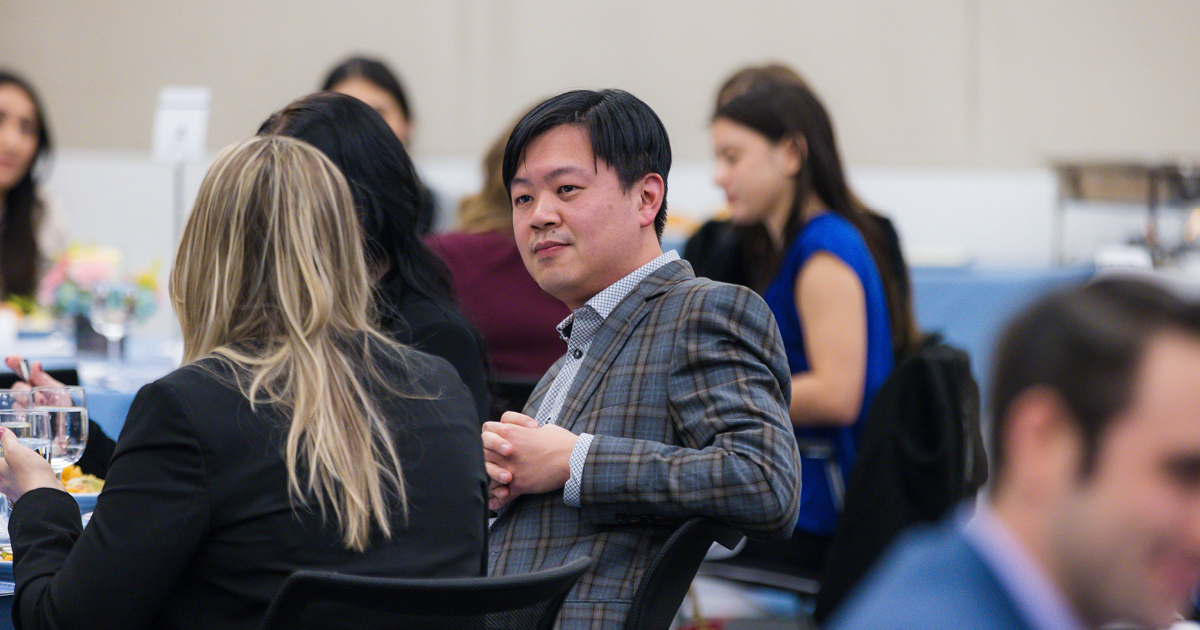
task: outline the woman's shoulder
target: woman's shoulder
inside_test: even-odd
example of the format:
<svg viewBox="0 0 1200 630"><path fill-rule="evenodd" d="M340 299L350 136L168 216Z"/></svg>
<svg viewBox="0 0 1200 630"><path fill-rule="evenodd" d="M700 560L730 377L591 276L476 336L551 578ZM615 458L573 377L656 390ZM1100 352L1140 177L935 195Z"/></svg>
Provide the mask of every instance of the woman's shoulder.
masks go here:
<svg viewBox="0 0 1200 630"><path fill-rule="evenodd" d="M152 390L164 390L184 393L189 397L199 391L212 393L217 390L236 391L236 373L234 367L227 362L216 357L208 356L181 366L148 385Z"/></svg>
<svg viewBox="0 0 1200 630"><path fill-rule="evenodd" d="M814 218L807 223L791 247L788 257L793 265L801 265L814 254L820 251L828 252L848 263L853 267L870 259L870 252L864 238L855 226L846 219L831 212L827 212Z"/></svg>
<svg viewBox="0 0 1200 630"><path fill-rule="evenodd" d="M858 230L849 220L833 212L825 212L810 220L801 231L798 241L810 244L821 243L833 241L844 241L865 246L865 242Z"/></svg>
<svg viewBox="0 0 1200 630"><path fill-rule="evenodd" d="M412 385L418 391L438 390L441 384L461 385L456 369L451 362L444 358L407 345L392 345L379 340L372 340L370 344L370 353L365 359L386 382Z"/></svg>
<svg viewBox="0 0 1200 630"><path fill-rule="evenodd" d="M370 388L376 398L400 409L423 409L437 413L400 414L407 418L406 422L420 424L426 420L435 420L434 416L451 418L462 417L474 432L478 429L473 399L453 365L445 359L413 348L405 347L397 348L380 346L371 359L380 381Z"/></svg>

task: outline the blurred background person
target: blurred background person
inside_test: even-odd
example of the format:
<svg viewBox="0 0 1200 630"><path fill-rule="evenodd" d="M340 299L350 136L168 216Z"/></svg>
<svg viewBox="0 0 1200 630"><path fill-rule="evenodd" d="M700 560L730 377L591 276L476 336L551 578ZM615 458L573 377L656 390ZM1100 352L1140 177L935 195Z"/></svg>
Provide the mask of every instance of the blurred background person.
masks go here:
<svg viewBox="0 0 1200 630"><path fill-rule="evenodd" d="M496 411L522 410L537 381L565 351L565 345L555 329L571 312L563 303L543 291L532 278L524 264L514 238L511 202L502 178L502 159L509 133L507 129L492 144L482 162L484 178L482 190L463 199L459 206L459 229L455 231L429 237L428 243L450 269L457 296L466 314L483 336L492 373L495 379Z"/></svg>
<svg viewBox="0 0 1200 630"><path fill-rule="evenodd" d="M1113 275L1092 284L1053 292L1014 316L997 342L990 397L993 483L982 500L969 499L963 509L937 525L918 528L900 539L826 628L839 630L942 629L1188 628L1195 624L1175 624L1181 612L1191 608L1200 582L1200 532L1196 515L1200 500L1200 311L1146 279Z"/></svg>
<svg viewBox="0 0 1200 630"><path fill-rule="evenodd" d="M886 242L876 224L852 196L847 186L830 119L820 101L806 86L793 82L763 81L718 107L711 125L716 164L714 179L728 197L732 224L747 227L741 245L756 256L743 258L749 284L763 295L778 321L792 373L790 413L802 455L802 495L798 526L792 540L776 543L749 543L741 560L759 557L809 571L821 567L842 503L845 480L853 466L862 421L874 396L894 366L894 355L917 343L911 308L900 296L904 279L889 263Z"/></svg>
<svg viewBox="0 0 1200 630"><path fill-rule="evenodd" d="M337 168L319 151L297 140L271 136L244 141L219 154L202 183L171 271L170 294L184 337L184 366L142 389L132 407L89 528L82 528L78 504L63 490L48 463L0 428L6 462L0 465L0 488L14 503L10 526L15 552L17 626L29 628L257 628L273 596L289 574L304 567L388 576L478 576L486 550L485 477L479 428L467 393L447 363L394 343L370 321L370 279L349 188Z"/></svg>
<svg viewBox="0 0 1200 630"><path fill-rule="evenodd" d="M41 275L53 258L66 249L67 239L64 227L39 189L39 163L44 163L53 148L45 110L31 84L13 72L0 69L0 301L14 295L33 299Z"/></svg>
<svg viewBox="0 0 1200 630"><path fill-rule="evenodd" d="M759 225L741 225L729 219L727 208L721 215L704 223L686 242L682 256L692 264L697 275L720 281L754 287L755 283L748 270L758 269L764 252L756 250L752 245L762 240L751 235L763 227ZM737 71L727 78L718 91L716 102L718 108L757 85L773 83L795 84L811 91L807 83L794 69L779 63L770 63L760 66L748 66ZM899 279L897 301L907 304L911 302L911 283L897 232L890 219L865 205L853 190L849 190L850 202L875 223L884 241L889 265L895 277ZM903 358L904 347L897 347L896 362Z"/></svg>
<svg viewBox="0 0 1200 630"><path fill-rule="evenodd" d="M405 149L378 114L359 99L325 91L299 99L273 115L260 126L259 133L299 138L318 148L339 167L349 183L362 228L367 266L375 282L375 299L381 327L394 340L448 360L472 394L480 422L490 419L490 400L482 344L474 330L456 306L446 265L422 242L419 227L420 180Z"/></svg>
<svg viewBox="0 0 1200 630"><path fill-rule="evenodd" d="M409 149L412 134L414 117L407 94L399 78L384 62L370 57L354 56L336 65L328 74L320 89L353 96L375 109L400 141ZM418 229L421 234L428 234L437 223L438 204L433 192L421 183L418 219Z"/></svg>

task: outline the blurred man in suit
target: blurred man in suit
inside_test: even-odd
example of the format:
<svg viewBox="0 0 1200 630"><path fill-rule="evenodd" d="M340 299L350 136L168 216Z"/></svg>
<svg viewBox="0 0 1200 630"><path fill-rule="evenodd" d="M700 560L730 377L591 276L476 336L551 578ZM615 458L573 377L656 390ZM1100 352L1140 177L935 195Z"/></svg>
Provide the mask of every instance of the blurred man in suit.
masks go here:
<svg viewBox="0 0 1200 630"><path fill-rule="evenodd" d="M998 346L992 392L994 487L973 518L961 513L953 522L904 538L830 624L833 629L942 628L1092 629L1116 621L1152 628L1169 627L1188 603L1200 577L1200 316L1196 308L1145 282L1115 278L1047 297L1013 321Z"/></svg>
<svg viewBox="0 0 1200 630"><path fill-rule="evenodd" d="M796 522L799 498L797 445L787 419L789 372L776 324L764 301L747 289L695 278L689 265L661 249L670 149L666 131L652 110L630 94L616 90L580 91L561 94L536 107L517 124L506 147L502 174L512 197L514 232L526 266L542 288L573 310L558 328L568 344L567 354L543 377L522 414L508 412L499 423L486 423L483 436L492 488L491 507L500 511L491 534L491 574L521 573L556 566L578 556L589 555L597 562L567 596L558 621L562 628L609 628L622 626L637 583L650 560L677 525L691 516L709 516L759 538L786 538Z"/></svg>

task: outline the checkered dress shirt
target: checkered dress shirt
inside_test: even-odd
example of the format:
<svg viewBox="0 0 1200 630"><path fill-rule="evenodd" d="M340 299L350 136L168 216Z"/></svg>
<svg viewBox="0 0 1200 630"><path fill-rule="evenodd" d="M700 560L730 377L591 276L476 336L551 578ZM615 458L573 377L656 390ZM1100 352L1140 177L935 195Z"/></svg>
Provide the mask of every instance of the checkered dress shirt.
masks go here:
<svg viewBox="0 0 1200 630"><path fill-rule="evenodd" d="M557 328L560 335L569 345L563 366L551 384L544 402L539 408L536 419L539 425L556 424L565 399L565 395L572 385L595 334L608 316L633 289L648 276L666 264L679 259L679 255L673 249L663 254L624 277L594 296L583 306L571 313ZM564 502L573 507L579 507L581 482L584 465L593 435L581 433L570 456L570 476L564 487Z"/></svg>

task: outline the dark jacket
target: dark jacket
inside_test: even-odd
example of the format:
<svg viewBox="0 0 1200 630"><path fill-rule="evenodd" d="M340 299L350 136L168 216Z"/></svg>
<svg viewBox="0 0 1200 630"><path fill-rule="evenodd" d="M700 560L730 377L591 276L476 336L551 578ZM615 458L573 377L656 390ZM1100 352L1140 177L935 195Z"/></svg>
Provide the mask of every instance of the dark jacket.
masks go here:
<svg viewBox="0 0 1200 630"><path fill-rule="evenodd" d="M283 454L288 422L264 404L254 408L226 379L229 369L212 358L186 366L143 388L132 405L90 524L82 530L78 506L67 493L47 488L28 492L13 506L10 527L16 558L14 616L24 628L136 629L141 628L256 628L282 581L297 568L323 568L368 575L445 577L480 575L486 540L486 484L479 428L468 396L446 362L414 352L406 367L392 361L383 367L434 396L430 398L379 397L377 404L392 424L408 497L407 521L395 503L390 540L377 534L365 553L345 549L331 517L325 520L318 509L292 509Z"/></svg>
<svg viewBox="0 0 1200 630"><path fill-rule="evenodd" d="M972 496L987 479L987 465L980 429L978 388L971 374L969 358L963 351L945 344L936 336L931 336L896 367L874 398L860 438L858 459L848 481L845 505L833 537L817 600L815 616L819 622L837 606L903 529L915 523L937 522L964 499Z"/></svg>

